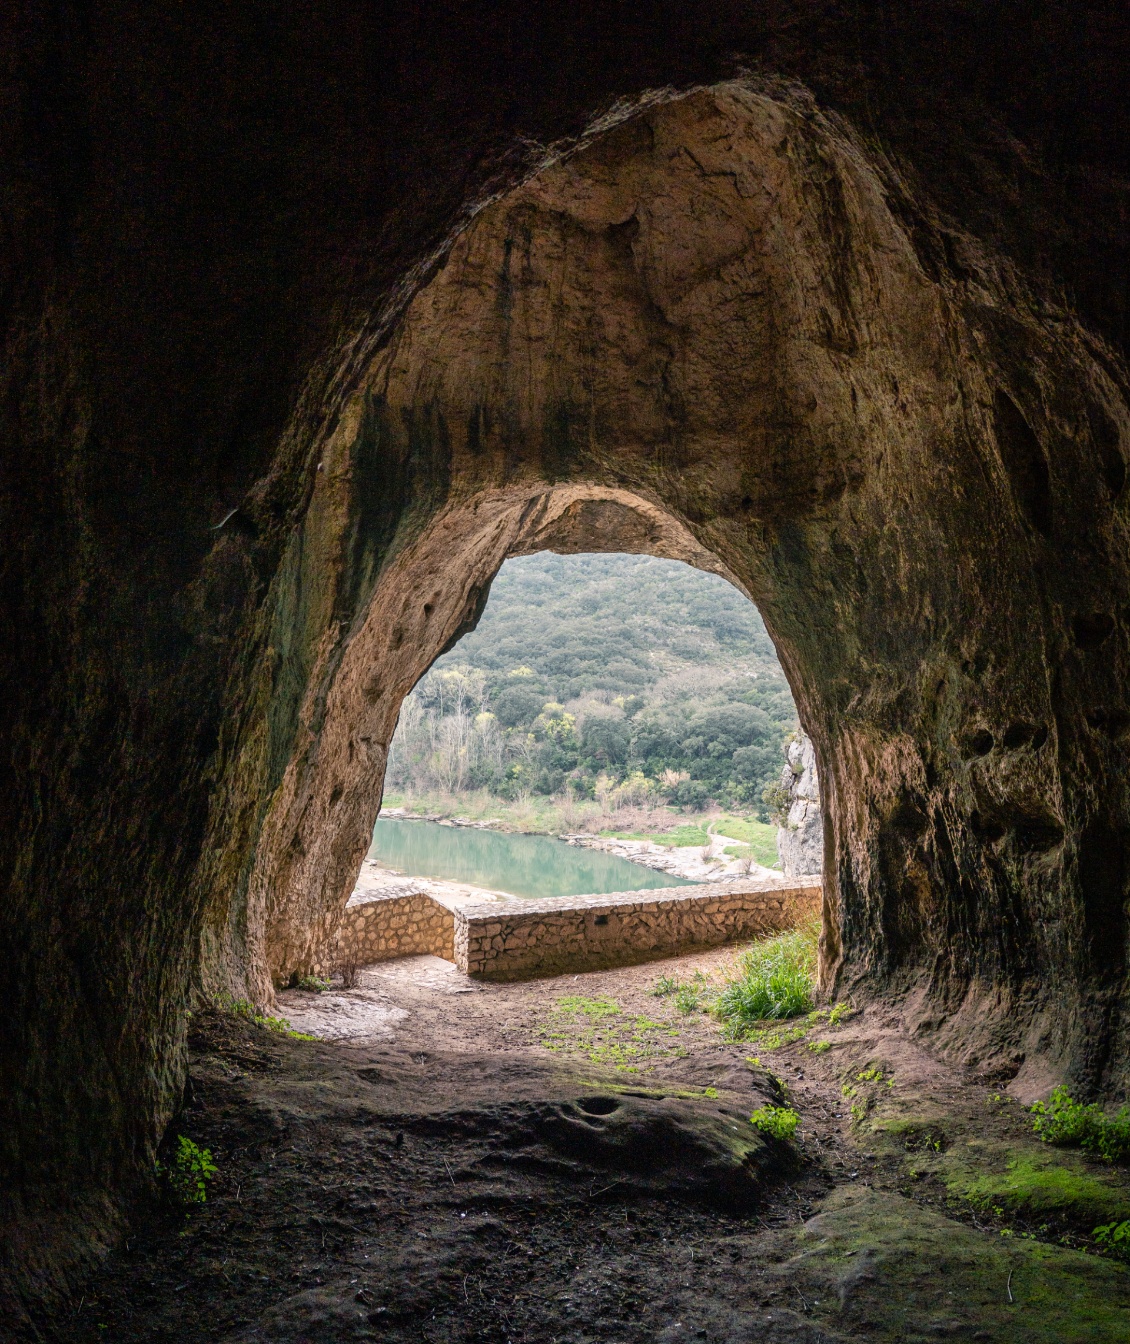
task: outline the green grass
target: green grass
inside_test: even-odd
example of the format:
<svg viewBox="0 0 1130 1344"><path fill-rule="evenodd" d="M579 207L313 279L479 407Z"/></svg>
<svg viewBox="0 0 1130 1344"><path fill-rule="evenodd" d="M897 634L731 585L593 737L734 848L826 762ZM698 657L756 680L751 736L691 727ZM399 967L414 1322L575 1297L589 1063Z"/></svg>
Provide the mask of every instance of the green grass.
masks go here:
<svg viewBox="0 0 1130 1344"><path fill-rule="evenodd" d="M749 1121L763 1133L780 1140L792 1140L799 1123L799 1114L790 1107L779 1107L767 1104L752 1113Z"/></svg>
<svg viewBox="0 0 1130 1344"><path fill-rule="evenodd" d="M1063 1086L1054 1089L1047 1103L1038 1102L1032 1107L1034 1131L1041 1140L1056 1145L1078 1147L1111 1162L1130 1163L1130 1108L1124 1107L1113 1117L1107 1117L1098 1105L1085 1105L1074 1101Z"/></svg>
<svg viewBox="0 0 1130 1344"><path fill-rule="evenodd" d="M731 1032L743 1030L760 1022L797 1017L812 1011L815 988L816 950L819 928L814 924L761 941L743 954L739 961L739 975L720 992L714 1006L715 1014Z"/></svg>
<svg viewBox="0 0 1130 1344"><path fill-rule="evenodd" d="M744 848L728 847L725 852L733 857L744 858L747 850L758 864L771 867L779 862L777 847L777 827L754 820L740 818L728 813L716 822L715 829L718 833L741 842Z"/></svg>

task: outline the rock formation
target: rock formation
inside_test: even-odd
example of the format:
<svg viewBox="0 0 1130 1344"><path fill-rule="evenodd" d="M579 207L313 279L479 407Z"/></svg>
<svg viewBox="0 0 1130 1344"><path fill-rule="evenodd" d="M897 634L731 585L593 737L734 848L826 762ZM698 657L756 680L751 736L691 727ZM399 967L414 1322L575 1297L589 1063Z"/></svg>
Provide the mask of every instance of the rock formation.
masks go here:
<svg viewBox="0 0 1130 1344"><path fill-rule="evenodd" d="M0 1316L74 1285L109 1238L182 1094L186 1013L195 993L272 998L274 984L319 963L365 850L400 700L437 654L474 621L503 558L539 548L641 550L691 561L734 581L763 611L823 766L826 838L823 986L886 998L942 1051L1016 1070L1021 1091L1061 1075L1090 1092L1126 1087L1130 573L1125 486L1130 404L1123 346L1127 325L1125 18L1054 5L1018 23L1010 6L924 2L910 15L855 3L641 5L613 12L442 5L392 19L377 5L319 0L265 22L252 7L98 6L32 4L4 16L3 424L0 731L6 765L0 916L0 1164L5 1172Z"/></svg>
<svg viewBox="0 0 1130 1344"><path fill-rule="evenodd" d="M781 823L777 835L777 846L783 873L789 877L822 873L823 867L823 829L815 752L811 739L801 731L786 747L786 764L782 771L780 786L789 799L783 808Z"/></svg>

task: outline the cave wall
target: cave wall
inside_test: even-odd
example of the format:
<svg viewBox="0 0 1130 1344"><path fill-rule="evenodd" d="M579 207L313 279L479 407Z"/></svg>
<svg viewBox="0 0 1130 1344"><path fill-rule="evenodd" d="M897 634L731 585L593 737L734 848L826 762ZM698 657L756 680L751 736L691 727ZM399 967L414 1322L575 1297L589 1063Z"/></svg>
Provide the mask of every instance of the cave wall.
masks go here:
<svg viewBox="0 0 1130 1344"><path fill-rule="evenodd" d="M778 575L813 570L805 607L842 632L857 605L884 615L883 594L831 590L852 563L820 552L879 532L889 506L902 518L886 557L896 567L927 485L997 500L985 540L970 523L967 595L918 573L916 619L942 611L950 629L999 559L1009 627L951 667L931 710L922 685L862 707L824 765L832 816L848 818L827 868L839 874L846 956L829 946L829 971L896 988L938 948L920 1020L952 1021L965 984L1041 1020L1030 991L1049 948L1063 947L1059 984L1083 975L1037 1045L1096 1084L1117 1085L1125 812L1120 787L1125 601L1112 511L1125 453L1121 353L1128 327L1126 21L1120 6L925 3L905 13L870 4L713 4L398 9L336 0L283 11L260 5L27 4L0 14L3 188L0 610L0 733L9 767L0 834L1 1156L5 1171L0 1306L10 1316L75 1284L110 1237L180 1093L186 1008L192 984L252 993L309 951L288 932L287 876L304 865L290 800L322 784L297 764L317 750L349 644L376 612L394 612L393 567L455 508L497 489L505 455L445 475L434 442L359 453L355 436L400 314L439 268L474 207L519 185L552 143L622 97L751 70L771 99L780 80L799 79L854 129L840 137L885 191L895 246L947 335L981 343L942 351L922 382L971 400L960 412L911 387L905 414L921 429L923 400L954 433L952 479L883 474L873 459L806 485L812 521L753 539L725 481L639 480L631 463L578 464L568 414L534 440L516 475L527 502L587 481L601 498L538 543L621 536L642 508L639 544L729 570L766 608L813 723L845 718L835 668L867 699L866 653L888 656L889 620L858 647L805 639ZM1008 765L1024 724L1049 730L1052 821L1021 855L1025 813L1009 810L1037 777ZM982 967L947 963L980 910L978 881L1001 919ZM312 905L323 912L357 842L362 804L320 869ZM452 596L448 625L472 617L496 552L468 553L459 551L473 582ZM964 766L944 757L980 698L993 749ZM901 465L924 451L888 392L882 402ZM842 315L867 275L831 296L831 348L852 334ZM939 723L936 778L906 724ZM872 513L849 539L829 519L862 501ZM922 782L880 825L894 780L917 781ZM331 448L345 459L337 494L323 487ZM1053 632L1044 654L1016 647L1032 627ZM377 779L386 725L364 746ZM616 264L623 272L635 242L620 233ZM849 461L815 444L810 463ZM783 444L798 427L789 419L771 428ZM960 837L951 866L939 835ZM651 400L652 435L669 409ZM961 899L938 896L947 873Z"/></svg>

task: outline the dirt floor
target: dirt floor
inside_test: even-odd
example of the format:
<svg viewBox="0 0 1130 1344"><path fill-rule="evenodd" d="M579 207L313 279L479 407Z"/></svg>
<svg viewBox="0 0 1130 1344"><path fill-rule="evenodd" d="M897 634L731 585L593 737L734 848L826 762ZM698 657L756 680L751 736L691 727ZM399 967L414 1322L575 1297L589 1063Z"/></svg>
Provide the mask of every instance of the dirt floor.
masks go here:
<svg viewBox="0 0 1130 1344"><path fill-rule="evenodd" d="M947 1067L902 1034L896 1017L874 1007L830 1023L827 1014L732 1044L695 1002L704 984L718 983L736 953L719 951L644 966L514 985L474 984L438 958L414 957L368 969L356 990L283 994L281 1010L296 1029L334 1039L300 1041L232 1015L208 1011L194 1019L186 1106L169 1131L210 1149L219 1170L190 1216L156 1204L139 1209L130 1236L69 1314L46 1327L48 1339L306 1344L369 1340L518 1344L629 1344L966 1340L1124 1344L1130 1337L1130 1267L1094 1253L1093 1226L1130 1216L1127 1175L1033 1139L1028 1113L994 1081ZM795 1145L764 1138L748 1119L755 1108L788 1100L802 1117Z"/></svg>

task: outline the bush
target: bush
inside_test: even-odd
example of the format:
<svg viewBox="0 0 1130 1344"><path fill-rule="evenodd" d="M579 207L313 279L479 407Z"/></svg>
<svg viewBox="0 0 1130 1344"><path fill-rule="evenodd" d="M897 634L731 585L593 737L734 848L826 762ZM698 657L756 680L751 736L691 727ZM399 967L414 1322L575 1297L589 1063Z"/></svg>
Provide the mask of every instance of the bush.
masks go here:
<svg viewBox="0 0 1130 1344"><path fill-rule="evenodd" d="M170 1164L156 1163L157 1176L164 1180L175 1201L186 1208L206 1202L206 1184L217 1174L217 1167L212 1158L211 1150L200 1147L183 1135L178 1137L177 1145Z"/></svg>
<svg viewBox="0 0 1130 1344"><path fill-rule="evenodd" d="M767 1103L750 1115L750 1122L763 1133L779 1140L787 1141L792 1139L798 1126L800 1117L796 1111L788 1107L778 1107Z"/></svg>
<svg viewBox="0 0 1130 1344"><path fill-rule="evenodd" d="M1096 1227L1093 1231L1094 1240L1107 1251L1121 1259L1130 1260L1130 1220Z"/></svg>
<svg viewBox="0 0 1130 1344"><path fill-rule="evenodd" d="M739 978L728 984L719 996L714 1009L716 1016L735 1029L764 1020L796 1017L812 1010L815 985L817 927L813 925L771 938L752 947L741 957Z"/></svg>
<svg viewBox="0 0 1130 1344"><path fill-rule="evenodd" d="M1094 1104L1085 1105L1074 1101L1063 1086L1054 1089L1047 1103L1037 1102L1032 1108L1034 1131L1041 1140L1060 1146L1077 1146L1110 1162L1130 1163L1130 1109L1124 1107L1113 1117L1106 1117L1100 1107Z"/></svg>

